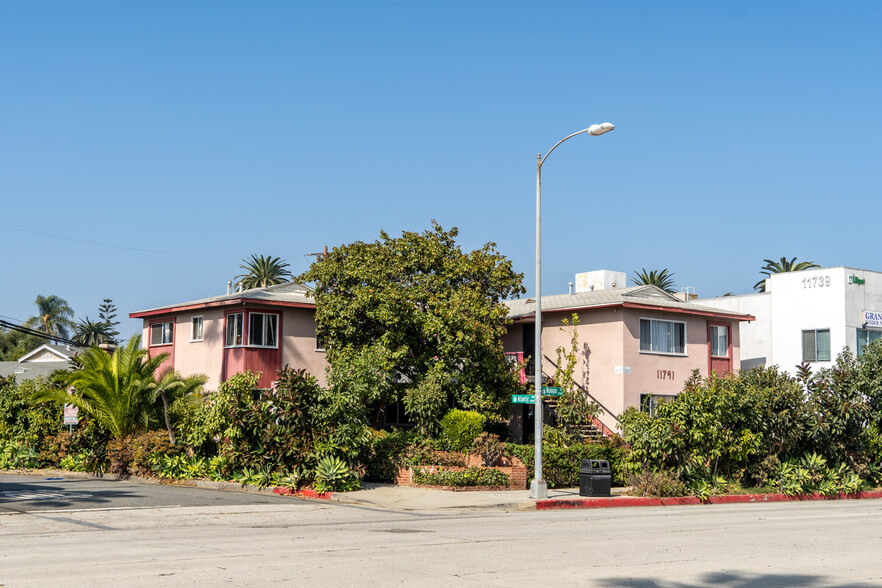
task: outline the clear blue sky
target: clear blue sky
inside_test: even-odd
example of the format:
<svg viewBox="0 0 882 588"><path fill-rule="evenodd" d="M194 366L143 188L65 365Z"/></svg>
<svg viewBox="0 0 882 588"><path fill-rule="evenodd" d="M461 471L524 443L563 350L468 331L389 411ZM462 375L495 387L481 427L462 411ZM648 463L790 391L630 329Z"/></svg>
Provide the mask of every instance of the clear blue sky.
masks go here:
<svg viewBox="0 0 882 588"><path fill-rule="evenodd" d="M469 250L494 240L534 291L535 157L567 134L605 120L618 127L604 137L577 136L556 150L543 167L543 292L563 293L577 271L669 268L679 286L693 286L701 296L750 292L765 258L787 257L882 271L877 219L882 218L882 2L737 2L506 2L498 1L218 2L7 2L0 4L0 281L0 316L24 320L33 314L36 295L59 294L82 316L96 317L100 300L112 297L123 316L132 311L219 294L251 253L281 256L299 273L311 262L304 254L344 243L429 227L431 220L460 228L460 243ZM123 335L137 332L140 321L124 319Z"/></svg>

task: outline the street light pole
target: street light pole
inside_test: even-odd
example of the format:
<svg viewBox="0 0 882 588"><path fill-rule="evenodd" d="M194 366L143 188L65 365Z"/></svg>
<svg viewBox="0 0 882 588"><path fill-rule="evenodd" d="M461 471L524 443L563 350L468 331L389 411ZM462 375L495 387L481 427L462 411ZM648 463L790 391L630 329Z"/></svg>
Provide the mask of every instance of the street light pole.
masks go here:
<svg viewBox="0 0 882 588"><path fill-rule="evenodd" d="M536 279L534 332L535 331L534 362L535 426L534 431L535 445L534 462L535 466L534 475L530 488L530 498L537 499L547 498L547 486L542 473L542 439L543 435L542 396L542 356L541 277L541 169L545 160L555 148L565 141L575 136L586 132L594 136L599 136L615 129L613 124L607 122L594 125L567 136L556 143L544 156L537 153L536 191Z"/></svg>

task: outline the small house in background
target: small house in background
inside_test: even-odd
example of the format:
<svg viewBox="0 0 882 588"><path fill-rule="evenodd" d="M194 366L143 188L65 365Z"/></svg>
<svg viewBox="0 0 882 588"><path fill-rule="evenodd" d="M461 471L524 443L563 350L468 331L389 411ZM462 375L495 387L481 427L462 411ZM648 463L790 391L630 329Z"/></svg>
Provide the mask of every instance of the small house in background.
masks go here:
<svg viewBox="0 0 882 588"><path fill-rule="evenodd" d="M72 361L78 354L83 352L86 348L69 345L49 344L44 344L27 353L16 361L10 361L0 362L0 376L7 377L14 375L17 381L34 379L40 376L50 376L54 371L69 369Z"/></svg>
<svg viewBox="0 0 882 588"><path fill-rule="evenodd" d="M654 286L625 286L625 273L602 270L577 276L576 287L567 294L542 296L542 378L550 378L556 373L556 348L570 349L571 329L564 326L564 319L571 322L574 314L578 315L578 357L573 377L589 398L599 403L604 410L595 424L603 434L619 430L617 416L628 407L641 407L651 411L655 402L678 394L694 370L705 376L713 372L722 375L738 369L740 365L740 323L755 320L749 313L694 304L689 297L672 295ZM507 354L533 358L535 350L535 299L527 298L507 302L513 323L502 342ZM524 441L533 429L532 406L515 404L511 426L516 440ZM525 374L533 381L535 369L529 364Z"/></svg>
<svg viewBox="0 0 882 588"><path fill-rule="evenodd" d="M213 391L232 375L248 370L260 373L259 387L268 388L285 365L306 370L324 384L326 363L324 350L318 346L315 329L315 303L307 286L292 282L273 286L228 293L224 295L130 313L130 318L142 318L142 345L152 357L167 352L168 358L159 371L174 369L183 375L204 374L209 378L205 388Z"/></svg>

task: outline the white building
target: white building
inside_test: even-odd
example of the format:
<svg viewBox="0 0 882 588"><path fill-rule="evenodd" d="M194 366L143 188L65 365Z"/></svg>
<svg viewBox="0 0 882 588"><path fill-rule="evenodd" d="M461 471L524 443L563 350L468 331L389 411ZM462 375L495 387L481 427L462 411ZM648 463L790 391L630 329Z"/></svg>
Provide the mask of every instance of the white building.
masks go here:
<svg viewBox="0 0 882 588"><path fill-rule="evenodd" d="M766 282L766 291L762 293L694 300L693 303L754 315L755 322L741 324L741 369L747 369L759 365L774 365L794 375L796 366L804 361L810 363L815 370L832 366L838 354L847 346L858 355L864 345L882 337L882 273L845 267L833 267L772 275Z"/></svg>

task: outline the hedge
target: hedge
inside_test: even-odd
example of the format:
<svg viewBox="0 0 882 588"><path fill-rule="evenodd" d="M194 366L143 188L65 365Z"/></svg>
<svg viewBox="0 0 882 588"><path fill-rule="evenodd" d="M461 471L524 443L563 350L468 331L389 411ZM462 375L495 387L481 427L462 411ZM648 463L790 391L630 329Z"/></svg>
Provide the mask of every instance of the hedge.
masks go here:
<svg viewBox="0 0 882 588"><path fill-rule="evenodd" d="M567 447L555 447L543 446L543 476L549 487L579 487L579 470L583 459L603 459L609 461L611 468L613 485L624 486L626 476L623 465L627 450L613 446L607 442L578 444ZM506 446L509 453L521 459L527 467L528 478L531 478L534 470L534 445L521 445L508 443Z"/></svg>

